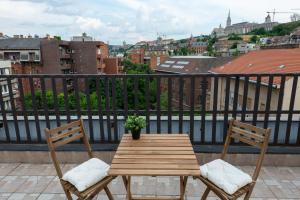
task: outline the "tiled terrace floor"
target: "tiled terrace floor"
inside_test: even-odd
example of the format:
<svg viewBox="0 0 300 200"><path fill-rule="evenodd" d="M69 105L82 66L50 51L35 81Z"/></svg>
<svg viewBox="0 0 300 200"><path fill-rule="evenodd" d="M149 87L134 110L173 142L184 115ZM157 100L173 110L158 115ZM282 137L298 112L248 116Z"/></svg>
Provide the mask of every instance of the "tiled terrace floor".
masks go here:
<svg viewBox="0 0 300 200"><path fill-rule="evenodd" d="M43 164L39 165L35 164L0 164L0 200L8 199L9 200L18 200L22 199L27 200L32 200L36 199L41 200L55 200L66 199L56 176L56 172L51 164ZM256 185L252 198L253 199L300 199L300 167L263 167L261 172L259 181ZM133 194L153 196L154 195L159 196L174 195L178 194L179 189L178 178L174 177L135 177L132 181ZM186 199L191 200L199 200L204 188L200 181L189 178L187 188ZM109 186L116 200L121 200L125 199L126 192L120 178L116 178ZM104 193L100 193L96 199L106 200L107 199ZM253 171L253 167L249 167L243 166L242 169L247 172ZM74 166L74 165L67 164L62 167L64 171ZM211 193L209 199L217 199Z"/></svg>

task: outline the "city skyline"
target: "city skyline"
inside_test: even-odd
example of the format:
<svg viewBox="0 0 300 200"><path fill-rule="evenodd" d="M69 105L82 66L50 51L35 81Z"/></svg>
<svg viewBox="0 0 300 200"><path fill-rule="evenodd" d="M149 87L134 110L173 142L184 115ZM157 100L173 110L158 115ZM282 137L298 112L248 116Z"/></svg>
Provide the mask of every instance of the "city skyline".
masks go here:
<svg viewBox="0 0 300 200"><path fill-rule="evenodd" d="M267 15L266 11L272 11L274 7L277 11L292 11L293 8L298 8L300 5L295 5L293 0L281 1L260 1L256 0L247 5L243 2L232 0L221 1L215 0L207 2L201 1L191 1L187 3L183 1L176 2L176 5L172 0L161 1L155 0L149 1L127 0L122 0L106 1L102 0L92 1L66 0L62 1L54 0L2 0L0 3L0 32L10 35L18 34L29 35L37 34L44 37L46 34L55 35L60 35L63 39L68 40L75 35L80 35L84 32L98 40L102 40L111 44L121 44L124 40L128 43L135 43L142 40L153 40L157 37L157 33L165 34L167 38L179 39L188 37L192 34L194 35L207 34L211 33L212 29L220 24L225 25L229 9L231 10L231 15L232 23L238 23L243 21L256 22L262 23ZM290 21L290 14L275 14L275 21L286 22Z"/></svg>

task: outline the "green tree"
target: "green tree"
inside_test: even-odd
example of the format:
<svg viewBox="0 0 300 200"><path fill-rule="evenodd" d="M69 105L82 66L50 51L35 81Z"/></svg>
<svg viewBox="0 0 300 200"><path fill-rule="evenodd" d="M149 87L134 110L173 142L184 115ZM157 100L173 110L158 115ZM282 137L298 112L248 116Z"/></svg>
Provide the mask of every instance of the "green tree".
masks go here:
<svg viewBox="0 0 300 200"><path fill-rule="evenodd" d="M235 41L235 44L234 42L230 48L231 49L236 49L237 47L237 43Z"/></svg>
<svg viewBox="0 0 300 200"><path fill-rule="evenodd" d="M250 33L247 34L252 35L252 34L255 35L266 35L267 34L267 30L266 32L265 28L260 28L252 30Z"/></svg>
<svg viewBox="0 0 300 200"><path fill-rule="evenodd" d="M257 43L259 41L259 37L257 35L253 35L252 37L251 35L250 42L253 43Z"/></svg>
<svg viewBox="0 0 300 200"><path fill-rule="evenodd" d="M234 34L230 34L228 38L228 40L242 40L242 39L239 35L232 33Z"/></svg>

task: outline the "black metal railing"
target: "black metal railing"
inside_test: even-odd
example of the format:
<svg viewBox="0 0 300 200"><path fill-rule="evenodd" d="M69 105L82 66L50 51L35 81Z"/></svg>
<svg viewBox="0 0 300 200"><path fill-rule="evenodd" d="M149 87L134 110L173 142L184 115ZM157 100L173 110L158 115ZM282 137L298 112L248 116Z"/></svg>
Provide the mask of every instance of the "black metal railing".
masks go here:
<svg viewBox="0 0 300 200"><path fill-rule="evenodd" d="M128 115L138 114L145 117L147 125L144 131L148 133L188 133L193 144L222 144L226 135L226 127L230 118L236 118L263 128L272 127L272 134L269 145L280 146L300 146L300 108L299 73L296 74L205 74L183 75L158 74L138 75L0 75L0 84L9 86L7 95L0 86L0 100L1 104L0 121L4 125L0 129L0 142L5 143L12 143L19 144L26 143L35 144L45 143L43 128L52 128L81 117L84 119L86 128L89 132L91 143L118 143L122 135L125 131L124 126L124 121Z"/></svg>

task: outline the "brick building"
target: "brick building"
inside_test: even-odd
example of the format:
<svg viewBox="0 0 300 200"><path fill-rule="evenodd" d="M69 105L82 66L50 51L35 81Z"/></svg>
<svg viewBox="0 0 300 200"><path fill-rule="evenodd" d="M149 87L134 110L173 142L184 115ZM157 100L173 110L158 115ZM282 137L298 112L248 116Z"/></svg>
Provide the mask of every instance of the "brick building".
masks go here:
<svg viewBox="0 0 300 200"><path fill-rule="evenodd" d="M208 43L206 42L192 42L190 46L189 47L189 48L193 53L197 55L202 55L205 51L206 53L207 49Z"/></svg>
<svg viewBox="0 0 300 200"><path fill-rule="evenodd" d="M0 60L10 60L12 64L13 73L18 74L71 74L75 73L82 74L113 73L119 73L121 69L121 65L118 58L109 58L109 53L108 46L104 43L100 41L64 41L51 38L48 37L44 39L38 38L12 38L0 40ZM29 93L29 83L24 81L24 91ZM34 81L34 86L37 88L41 87L38 79ZM47 89L51 87L51 83L47 80L46 85ZM62 84L58 84L58 91L62 90ZM69 87L72 83L70 79L67 81Z"/></svg>
<svg viewBox="0 0 300 200"><path fill-rule="evenodd" d="M164 51L160 51L160 50L156 48L152 48L145 50L145 48L136 48L129 51L128 52L128 57L131 62L135 64L148 64L151 69L154 70L156 69L159 64L164 62L167 58L168 56L166 52Z"/></svg>
<svg viewBox="0 0 300 200"><path fill-rule="evenodd" d="M165 62L161 63L156 69L156 73L177 74L191 74L208 73L212 68L220 65L221 64L226 63L232 58L219 58L204 56L172 56L174 57L167 58ZM195 82L195 86L194 103L196 109L201 109L202 86L206 85L207 90L206 99L206 108L209 108L210 98L211 82L210 78L205 81L201 78L196 78ZM191 86L190 79L183 79L184 83L183 94L183 102L184 108L189 108L191 100ZM179 97L179 91L180 83L178 78L177 80L173 80L172 95L173 96L172 101L174 107L178 107ZM168 80L165 78L163 78L161 84L162 91L168 91Z"/></svg>

